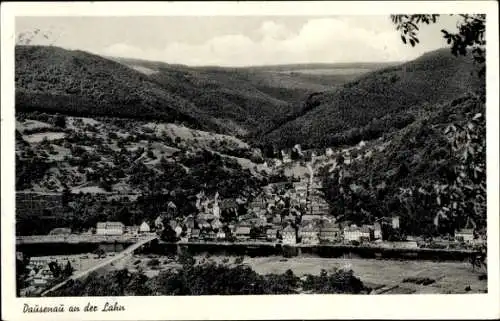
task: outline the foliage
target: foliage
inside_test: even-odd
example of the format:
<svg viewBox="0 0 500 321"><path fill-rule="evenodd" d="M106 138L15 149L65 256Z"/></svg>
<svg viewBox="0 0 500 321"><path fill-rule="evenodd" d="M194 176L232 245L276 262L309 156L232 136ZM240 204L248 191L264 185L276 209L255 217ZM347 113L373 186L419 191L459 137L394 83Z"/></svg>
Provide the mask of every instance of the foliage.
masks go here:
<svg viewBox="0 0 500 321"><path fill-rule="evenodd" d="M328 274L326 270L322 269L319 276L307 275L305 280L302 284L304 290L308 291L312 291L315 293L323 294L332 293L360 293L368 291L360 280L354 276L352 270L347 271L341 270Z"/></svg>
<svg viewBox="0 0 500 321"><path fill-rule="evenodd" d="M455 56L459 54L465 56L470 49L473 54L475 61L481 64L485 63L486 47L485 31L486 23L486 14L459 14L461 19L458 25L458 32L453 33L446 30L441 30L444 38L451 47L451 51ZM396 29L401 31L401 39L406 45L407 41L413 46L419 43L418 34L419 29L418 25L423 23L428 24L437 22L440 15L436 14L427 15L423 14L417 14L415 15L391 15L392 22L396 25ZM484 75L485 66L479 71Z"/></svg>
<svg viewBox="0 0 500 321"><path fill-rule="evenodd" d="M135 295L240 295L273 294L289 294L298 293L299 288L316 293L365 293L370 292L358 278L354 277L352 271L335 271L329 274L323 270L320 276L308 275L305 281L301 281L290 269L283 274L277 274L259 275L249 267L245 265L230 266L226 265L219 265L212 262L198 265L184 265L180 270L163 270L159 275L148 280L142 273L131 273L126 270L111 271L104 275L100 275L94 272L83 281L70 281L68 285L51 293L50 296L112 296Z"/></svg>
<svg viewBox="0 0 500 321"><path fill-rule="evenodd" d="M484 102L479 98L468 96L441 105L423 120L416 122L392 137L385 149L373 151L372 156L356 161L349 165L341 163L329 174L324 183L327 187L326 194L336 209L339 218L361 224L373 222L375 219L398 214L401 218L401 234L396 239L409 235L420 235L453 234L456 229L463 228L471 224L479 229L486 225L486 194L485 165L486 137L484 113Z"/></svg>

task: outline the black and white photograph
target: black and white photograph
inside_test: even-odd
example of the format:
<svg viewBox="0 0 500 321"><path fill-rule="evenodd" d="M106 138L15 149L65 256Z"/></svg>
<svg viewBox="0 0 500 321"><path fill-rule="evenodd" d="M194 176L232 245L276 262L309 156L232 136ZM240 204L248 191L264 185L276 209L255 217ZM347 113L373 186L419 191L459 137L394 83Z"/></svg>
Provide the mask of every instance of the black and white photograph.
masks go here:
<svg viewBox="0 0 500 321"><path fill-rule="evenodd" d="M488 90L499 91L487 85L490 14L476 6L467 12L447 13L417 10L367 14L282 14L168 15L168 11L152 15L74 14L15 15L13 35L13 93L10 170L13 185L1 195L12 199L14 208L2 208L2 231L10 227L16 299L24 300L22 313L59 312L34 301L71 297L113 297L99 308L106 313L124 311L119 297L161 297L315 295L348 295L358 298L368 295L491 295L489 279L498 267L498 254L487 250L490 243L498 250L498 226L491 230L491 198L498 198L498 177L489 178L491 169L498 175L498 141L487 140L488 108L499 109L490 103ZM4 140L2 136L2 186L4 182ZM8 211L13 226L3 224ZM491 164L489 153L496 144Z"/></svg>

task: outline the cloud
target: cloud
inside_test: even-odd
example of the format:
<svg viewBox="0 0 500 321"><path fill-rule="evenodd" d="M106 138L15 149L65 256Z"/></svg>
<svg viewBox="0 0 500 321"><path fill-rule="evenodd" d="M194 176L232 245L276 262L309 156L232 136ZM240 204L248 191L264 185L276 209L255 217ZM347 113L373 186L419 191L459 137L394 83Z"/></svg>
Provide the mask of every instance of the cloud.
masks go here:
<svg viewBox="0 0 500 321"><path fill-rule="evenodd" d="M410 48L402 44L398 34L388 19L375 18L372 16L355 19L330 18L310 19L296 32L292 32L283 25L270 20L263 22L257 32L262 37L257 40L241 34L230 34L214 37L201 44L192 44L181 42L168 43L163 49L145 48L139 48L128 44L118 43L107 47L99 53L107 55L153 60L192 65L211 65L234 66L291 63L324 62L362 62L385 61L398 61L411 59L423 53L423 48ZM377 23L378 28L369 28ZM363 23L364 19L370 23Z"/></svg>

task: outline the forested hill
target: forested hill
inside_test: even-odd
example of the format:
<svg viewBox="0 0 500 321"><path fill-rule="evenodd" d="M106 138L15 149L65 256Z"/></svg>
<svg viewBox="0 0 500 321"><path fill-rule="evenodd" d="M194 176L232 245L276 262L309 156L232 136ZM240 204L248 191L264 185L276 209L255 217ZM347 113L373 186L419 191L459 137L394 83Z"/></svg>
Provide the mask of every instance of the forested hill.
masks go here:
<svg viewBox="0 0 500 321"><path fill-rule="evenodd" d="M15 53L16 111L31 111L35 110L53 113L57 112L69 115L94 117L99 116L110 116L141 119L156 119L171 122L179 122L195 128L201 128L209 130L222 130L212 120L210 116L196 108L191 102L165 90L149 80L142 74L113 61L82 51L71 51L56 47L30 46L17 46Z"/></svg>
<svg viewBox="0 0 500 321"><path fill-rule="evenodd" d="M39 111L86 117L107 116L180 123L192 128L239 136L253 136L272 130L295 115L301 114L306 99L311 93L326 91L343 84L377 67L373 64L347 69L342 66L342 72L336 72L334 66L325 66L325 70L311 72L302 66L288 70L279 69L247 68L191 67L139 60L116 58L107 58L81 51L70 50L49 46L17 46L15 51L16 63L16 111Z"/></svg>
<svg viewBox="0 0 500 321"><path fill-rule="evenodd" d="M362 64L342 65L334 64L312 65L265 66L257 67L191 67L158 62L124 58L110 58L132 68L146 74L150 80L156 83L169 92L174 93L190 101L199 108L216 118L219 122L231 127L234 133L247 136L255 136L272 130L303 111L304 103L309 95L316 92L327 91L354 79L365 73L380 67L380 64Z"/></svg>
<svg viewBox="0 0 500 321"><path fill-rule="evenodd" d="M436 104L448 101L467 93L475 91L484 84L484 78L477 77L478 68L471 57L453 56L447 48L425 54L414 61L372 72L344 85L340 88L315 95L308 103L310 111L266 135L265 140L281 146L290 146L299 143L306 147L330 146L355 144L361 140L369 140L404 127L413 122L421 113L425 113Z"/></svg>

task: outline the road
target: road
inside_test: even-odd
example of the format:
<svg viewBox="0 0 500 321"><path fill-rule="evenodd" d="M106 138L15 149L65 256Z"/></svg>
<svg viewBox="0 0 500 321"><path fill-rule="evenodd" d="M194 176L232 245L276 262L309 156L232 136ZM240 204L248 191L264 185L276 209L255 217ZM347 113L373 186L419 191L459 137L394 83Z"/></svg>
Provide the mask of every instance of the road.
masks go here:
<svg viewBox="0 0 500 321"><path fill-rule="evenodd" d="M158 236L151 236L151 237L143 239L133 245L132 245L116 255L86 270L74 274L70 277L62 282L43 292L41 295L44 296L49 293L58 289L65 285L65 284L71 280L76 280L82 278L87 275L116 261L121 259L130 254L142 246L152 241L153 240L158 238Z"/></svg>
<svg viewBox="0 0 500 321"><path fill-rule="evenodd" d="M68 235L42 235L20 236L16 237L16 245L27 244L54 243L106 243L113 242L134 243L144 238L146 238L153 235L136 235L126 234L114 236L98 235L92 234L88 235L80 234L72 234Z"/></svg>

